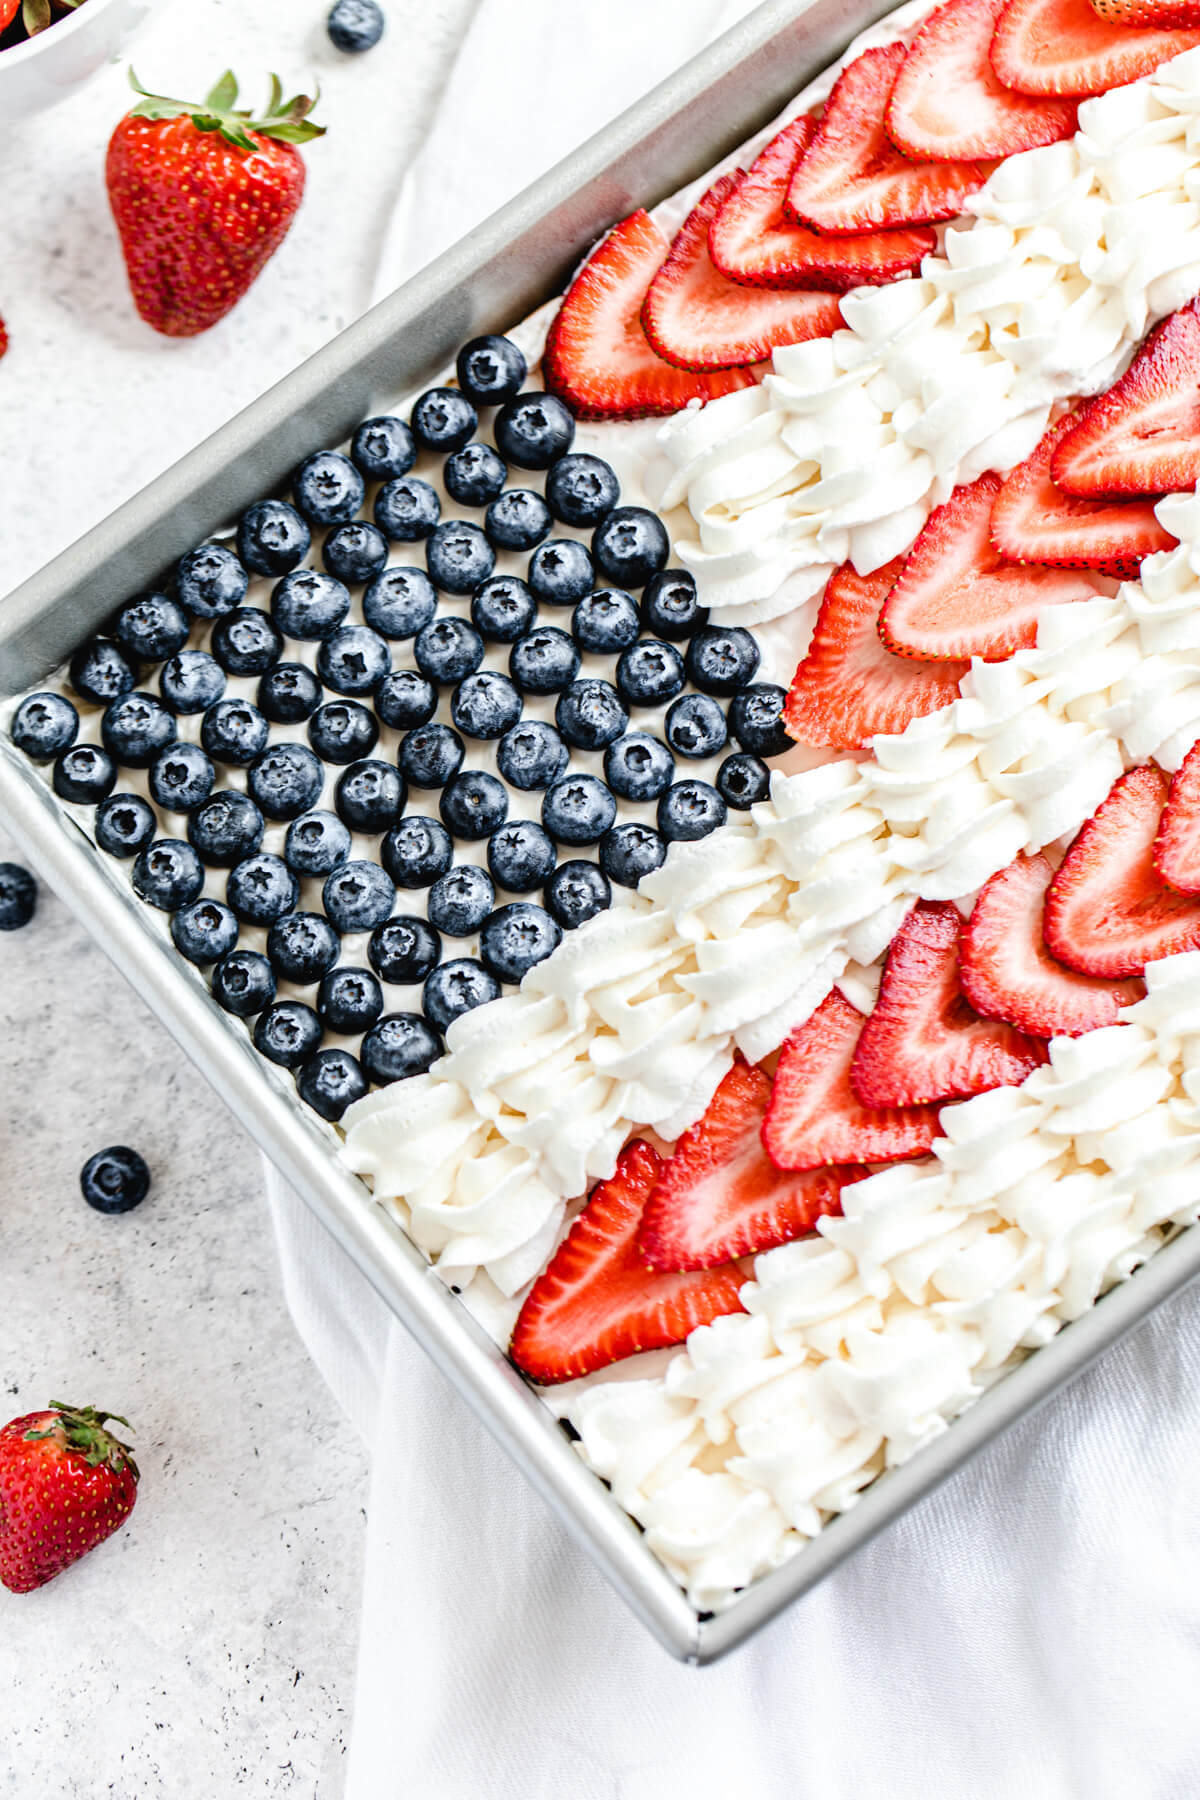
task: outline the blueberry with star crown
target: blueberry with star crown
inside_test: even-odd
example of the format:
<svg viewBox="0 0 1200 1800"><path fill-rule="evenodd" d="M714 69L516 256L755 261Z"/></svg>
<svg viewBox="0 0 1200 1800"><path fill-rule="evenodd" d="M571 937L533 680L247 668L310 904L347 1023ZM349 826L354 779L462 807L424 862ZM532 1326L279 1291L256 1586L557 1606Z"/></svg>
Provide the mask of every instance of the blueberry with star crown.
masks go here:
<svg viewBox="0 0 1200 1800"><path fill-rule="evenodd" d="M454 835L466 841L476 841L486 837L506 820L508 809L508 793L502 781L484 771L466 770L454 776L443 789L439 807L443 822Z"/></svg>
<svg viewBox="0 0 1200 1800"><path fill-rule="evenodd" d="M429 887L451 867L453 859L453 839L441 820L410 813L388 832L381 845L380 860L397 888L413 890Z"/></svg>
<svg viewBox="0 0 1200 1800"><path fill-rule="evenodd" d="M354 585L369 582L379 575L387 563L388 547L383 533L375 525L362 521L352 521L335 527L324 539L321 554L326 571L341 582Z"/></svg>
<svg viewBox="0 0 1200 1800"><path fill-rule="evenodd" d="M394 885L383 869L376 863L358 859L344 862L327 877L322 890L322 901L326 916L337 932L347 934L372 931L389 917L395 901Z"/></svg>
<svg viewBox="0 0 1200 1800"><path fill-rule="evenodd" d="M247 783L249 793L266 817L276 821L290 821L309 811L316 803L323 787L324 772L320 761L311 749L298 743L278 743L271 746L257 759L248 772Z"/></svg>
<svg viewBox="0 0 1200 1800"><path fill-rule="evenodd" d="M218 901L205 897L184 906L173 916L170 929L174 945L186 959L202 967L216 962L231 952L237 944L239 929L237 918L230 907Z"/></svg>
<svg viewBox="0 0 1200 1800"><path fill-rule="evenodd" d="M501 493L488 505L485 517L485 533L496 548L513 551L531 550L546 538L553 526L552 516L542 496L532 489L512 488Z"/></svg>
<svg viewBox="0 0 1200 1800"><path fill-rule="evenodd" d="M634 732L624 735L606 748L604 762L605 779L616 795L631 802L642 803L656 800L673 781L675 766L674 758L664 743L646 733Z"/></svg>
<svg viewBox="0 0 1200 1800"><path fill-rule="evenodd" d="M573 606L592 590L594 572L591 558L583 545L575 539L555 538L541 543L530 557L526 581L538 602L558 606Z"/></svg>
<svg viewBox="0 0 1200 1800"><path fill-rule="evenodd" d="M486 970L501 982L517 985L530 970L554 951L562 941L562 928L545 909L530 902L517 901L500 908L485 921L480 934L480 960Z"/></svg>
<svg viewBox="0 0 1200 1800"><path fill-rule="evenodd" d="M427 908L429 922L443 935L453 937L470 937L476 933L494 906L495 892L491 878L484 870L472 864L462 864L452 868L435 882L429 893Z"/></svg>
<svg viewBox="0 0 1200 1800"><path fill-rule="evenodd" d="M730 696L747 687L754 679L761 657L757 643L745 628L706 626L692 637L687 654L688 675L695 686L706 694Z"/></svg>
<svg viewBox="0 0 1200 1800"><path fill-rule="evenodd" d="M338 694L365 698L377 691L391 669L391 653L385 638L366 625L348 625L340 628L322 642L317 652L317 672L325 687Z"/></svg>
<svg viewBox="0 0 1200 1800"><path fill-rule="evenodd" d="M525 719L504 734L497 747L497 765L502 778L520 791L533 791L549 787L565 770L569 757L567 747L554 727L543 721Z"/></svg>
<svg viewBox="0 0 1200 1800"><path fill-rule="evenodd" d="M442 1053L441 1039L424 1018L414 1013L397 1013L384 1016L364 1038L361 1047L361 1058L364 1071L371 1081L382 1086L426 1072Z"/></svg>
<svg viewBox="0 0 1200 1800"><path fill-rule="evenodd" d="M377 0L336 0L326 20L327 34L336 48L346 54L361 54L376 46L385 30L385 16Z"/></svg>
<svg viewBox="0 0 1200 1800"><path fill-rule="evenodd" d="M339 778L335 792L335 807L340 818L350 829L370 834L382 833L394 825L403 812L407 796L406 785L397 767L378 759L364 759L348 766Z"/></svg>
<svg viewBox="0 0 1200 1800"><path fill-rule="evenodd" d="M79 713L66 697L49 692L37 692L22 702L13 718L11 734L14 744L30 759L39 763L48 763L75 743L80 727Z"/></svg>
<svg viewBox="0 0 1200 1800"><path fill-rule="evenodd" d="M131 659L144 663L160 663L181 650L187 642L191 624L179 603L165 594L155 591L136 598L121 609L116 618L113 629L116 640Z"/></svg>
<svg viewBox="0 0 1200 1800"><path fill-rule="evenodd" d="M429 722L436 712L438 703L437 690L431 681L415 669L393 670L381 684L374 697L375 713L384 724L399 731L406 731Z"/></svg>
<svg viewBox="0 0 1200 1800"><path fill-rule="evenodd" d="M369 756L379 740L379 723L375 716L359 702L347 698L322 704L309 719L307 730L310 745L321 760L337 766L346 765Z"/></svg>
<svg viewBox="0 0 1200 1800"><path fill-rule="evenodd" d="M351 446L351 458L364 476L371 481L385 481L405 475L414 465L417 452L412 432L406 422L392 415L379 415L366 420L356 429Z"/></svg>
<svg viewBox="0 0 1200 1800"><path fill-rule="evenodd" d="M680 641L690 638L708 623L708 609L700 605L695 578L684 569L667 568L652 577L645 587L642 597L642 617L646 629L657 637L673 641Z"/></svg>
<svg viewBox="0 0 1200 1800"><path fill-rule="evenodd" d="M239 698L227 698L219 701L205 712L201 726L201 743L209 755L216 761L239 767L249 767L266 749L269 738L269 723L253 704Z"/></svg>
<svg viewBox="0 0 1200 1800"><path fill-rule="evenodd" d="M279 660L283 647L282 636L268 614L257 608L239 608L223 617L214 627L211 640L212 652L226 673L235 677L263 674Z"/></svg>
<svg viewBox="0 0 1200 1800"><path fill-rule="evenodd" d="M365 485L362 475L350 459L337 452L325 450L316 453L301 464L293 479L293 496L298 510L311 525L325 527L354 519L365 499Z"/></svg>
<svg viewBox="0 0 1200 1800"><path fill-rule="evenodd" d="M667 841L695 841L708 835L726 822L727 814L726 804L716 789L702 780L688 778L673 785L659 800L657 811L657 827Z"/></svg>
<svg viewBox="0 0 1200 1800"><path fill-rule="evenodd" d="M148 784L152 799L165 810L186 813L193 811L210 797L216 780L216 770L211 760L201 748L189 743L177 743L162 752L151 766L148 775Z"/></svg>
<svg viewBox="0 0 1200 1800"><path fill-rule="evenodd" d="M467 736L481 740L489 740L501 737L517 723L522 714L522 699L511 678L492 670L479 670L459 683L452 696L451 713L455 726Z"/></svg>
<svg viewBox="0 0 1200 1800"><path fill-rule="evenodd" d="M481 584L472 596L470 610L472 623L484 638L494 643L511 645L533 628L537 615L536 603L526 583L516 576L501 575L492 577Z"/></svg>
<svg viewBox="0 0 1200 1800"><path fill-rule="evenodd" d="M594 531L591 545L592 555L597 567L611 583L625 588L641 588L665 568L670 552L670 539L666 528L656 514L644 508L633 506L615 507L606 514Z"/></svg>
<svg viewBox="0 0 1200 1800"><path fill-rule="evenodd" d="M416 567L398 566L385 569L367 588L363 597L363 616L366 624L382 637L391 641L402 641L412 638L434 619L437 608L437 592L426 571Z"/></svg>
<svg viewBox="0 0 1200 1800"><path fill-rule="evenodd" d="M289 826L284 847L284 861L290 870L302 877L325 877L349 858L352 845L351 834L344 822L331 812L317 809L304 815Z"/></svg>
<svg viewBox="0 0 1200 1800"><path fill-rule="evenodd" d="M407 782L418 788L433 789L443 788L462 766L466 748L457 732L442 724L432 723L417 728L407 734L398 750L398 767Z"/></svg>
<svg viewBox="0 0 1200 1800"><path fill-rule="evenodd" d="M135 668L120 646L107 638L94 638L83 645L73 654L68 665L69 680L75 692L85 701L105 706L122 694L132 690L136 684Z"/></svg>
<svg viewBox="0 0 1200 1800"><path fill-rule="evenodd" d="M323 1118L332 1123L339 1121L348 1107L368 1092L367 1078L358 1059L349 1051L340 1047L326 1047L320 1049L301 1066L297 1074L297 1090L301 1099Z"/></svg>
<svg viewBox="0 0 1200 1800"><path fill-rule="evenodd" d="M602 781L589 773L567 775L547 791L542 804L542 822L549 835L559 844L582 846L598 842L615 823L616 803L612 794Z"/></svg>
<svg viewBox="0 0 1200 1800"><path fill-rule="evenodd" d="M322 978L317 992L316 1009L321 1020L329 1030L340 1035L357 1035L369 1029L382 1014L384 1002L381 986L375 974L365 968L340 965L327 972Z"/></svg>
<svg viewBox="0 0 1200 1800"><path fill-rule="evenodd" d="M557 861L556 848L545 828L531 820L514 820L497 827L488 839L487 856L489 870L497 886L510 892L526 894L542 888L553 872Z"/></svg>
<svg viewBox="0 0 1200 1800"><path fill-rule="evenodd" d="M157 839L135 858L131 874L132 885L139 898L159 910L172 913L198 898L204 884L204 870L198 854L190 844L174 839Z"/></svg>
<svg viewBox="0 0 1200 1800"><path fill-rule="evenodd" d="M64 800L85 805L96 805L108 797L116 786L117 768L112 757L100 746L76 744L64 751L54 760L52 782L55 793Z"/></svg>
<svg viewBox="0 0 1200 1800"><path fill-rule="evenodd" d="M502 458L487 444L469 443L447 457L443 470L443 479L449 495L462 506L485 507L501 493L507 476L507 468Z"/></svg>
<svg viewBox="0 0 1200 1800"><path fill-rule="evenodd" d="M218 963L213 971L211 989L214 997L223 1010L242 1018L255 1017L273 1002L277 991L274 973L267 958L258 952L236 948Z"/></svg>
<svg viewBox="0 0 1200 1800"><path fill-rule="evenodd" d="M230 868L259 849L266 825L259 807L248 795L231 790L217 792L189 815L187 830L189 843L209 867Z"/></svg>
<svg viewBox="0 0 1200 1800"><path fill-rule="evenodd" d="M329 918L310 912L295 912L284 916L272 924L268 932L267 955L278 977L301 986L314 985L338 960L341 942Z"/></svg>
<svg viewBox="0 0 1200 1800"><path fill-rule="evenodd" d="M627 821L613 827L600 841L598 853L600 867L610 880L626 887L635 888L645 875L660 867L665 859L667 847L664 839L658 831L639 822Z"/></svg>
<svg viewBox="0 0 1200 1800"><path fill-rule="evenodd" d="M428 483L410 474L385 483L376 496L373 510L376 523L389 539L398 542L416 542L428 537L438 523L441 510L440 500L435 489Z"/></svg>
<svg viewBox="0 0 1200 1800"><path fill-rule="evenodd" d="M153 809L141 796L130 793L113 793L97 807L93 828L97 843L106 853L124 859L134 857L153 840L157 829L157 820Z"/></svg>
<svg viewBox="0 0 1200 1800"><path fill-rule="evenodd" d="M579 649L567 633L556 627L542 625L513 643L509 658L509 671L519 690L526 694L545 696L567 689L575 679L581 664Z"/></svg>
<svg viewBox="0 0 1200 1800"><path fill-rule="evenodd" d="M545 483L546 501L555 518L570 526L578 528L595 527L611 511L619 499L620 487L616 474L607 462L591 454L574 453L562 456L550 469Z"/></svg>
<svg viewBox="0 0 1200 1800"><path fill-rule="evenodd" d="M508 463L527 469L546 469L569 450L575 434L575 421L570 411L556 396L532 392L514 397L503 405L495 420L494 433L497 447Z"/></svg>
<svg viewBox="0 0 1200 1800"><path fill-rule="evenodd" d="M458 596L467 596L492 575L495 565L495 550L482 529L467 521L453 520L439 523L426 541L426 559L430 577L443 592Z"/></svg>
<svg viewBox="0 0 1200 1800"><path fill-rule="evenodd" d="M227 683L225 672L210 653L185 648L169 659L160 670L159 685L161 697L176 714L184 716L206 712L223 697Z"/></svg>
<svg viewBox="0 0 1200 1800"><path fill-rule="evenodd" d="M632 596L620 589L606 588L591 592L578 602L572 615L572 635L582 652L599 655L617 655L636 643L641 628L638 610Z"/></svg>
<svg viewBox="0 0 1200 1800"><path fill-rule="evenodd" d="M311 546L311 532L308 524L296 508L281 500L269 499L253 504L239 521L237 532L238 555L246 568L258 574L269 577L281 577L302 563Z"/></svg>
<svg viewBox="0 0 1200 1800"><path fill-rule="evenodd" d="M456 370L460 388L476 407L500 405L518 395L526 376L527 365L525 356L512 340L496 334L488 334L470 339L457 353Z"/></svg>
<svg viewBox="0 0 1200 1800"><path fill-rule="evenodd" d="M582 859L573 859L559 865L546 884L544 897L547 909L563 930L573 930L611 905L612 891L610 882L595 862Z"/></svg>
<svg viewBox="0 0 1200 1800"><path fill-rule="evenodd" d="M436 1031L444 1033L454 1020L500 996L501 984L475 958L455 958L441 963L426 979L421 1002L425 1015Z"/></svg>
<svg viewBox="0 0 1200 1800"><path fill-rule="evenodd" d="M286 862L271 853L259 851L238 862L228 875L226 886L226 900L237 917L245 923L261 927L269 926L295 910L300 902L299 884Z"/></svg>
<svg viewBox="0 0 1200 1800"><path fill-rule="evenodd" d="M296 1000L283 1000L269 1005L259 1016L253 1034L254 1045L261 1055L279 1066L290 1069L298 1068L312 1057L320 1046L323 1034L319 1018L310 1006Z"/></svg>
<svg viewBox="0 0 1200 1800"><path fill-rule="evenodd" d="M368 946L368 958L372 967L383 981L392 986L404 986L423 983L441 957L441 942L437 932L426 920L414 915L397 915L379 924L372 932Z"/></svg>
<svg viewBox="0 0 1200 1800"><path fill-rule="evenodd" d="M270 601L271 616L281 632L295 640L320 642L340 627L350 610L351 600L348 588L331 574L305 568L283 577L272 590Z"/></svg>
<svg viewBox="0 0 1200 1800"><path fill-rule="evenodd" d="M414 436L422 447L444 455L458 450L471 440L477 428L479 415L464 393L451 387L438 387L426 391L414 402L410 420Z"/></svg>
<svg viewBox="0 0 1200 1800"><path fill-rule="evenodd" d="M321 686L314 673L301 663L278 663L261 678L256 694L256 703L260 712L273 724L294 724L306 721L320 704L322 692Z"/></svg>
<svg viewBox="0 0 1200 1800"><path fill-rule="evenodd" d="M157 696L135 690L120 696L107 706L101 722L101 735L105 748L116 761L128 768L147 769L166 748L176 740L177 728L175 716Z"/></svg>
<svg viewBox="0 0 1200 1800"><path fill-rule="evenodd" d="M725 758L716 773L716 788L727 805L741 811L749 810L754 804L768 798L770 790L770 772L760 758L747 752L737 752Z"/></svg>
<svg viewBox="0 0 1200 1800"><path fill-rule="evenodd" d="M226 545L209 542L188 553L177 564L173 582L175 597L187 615L194 620L210 620L229 612L242 604L249 585L248 573L234 552Z"/></svg>

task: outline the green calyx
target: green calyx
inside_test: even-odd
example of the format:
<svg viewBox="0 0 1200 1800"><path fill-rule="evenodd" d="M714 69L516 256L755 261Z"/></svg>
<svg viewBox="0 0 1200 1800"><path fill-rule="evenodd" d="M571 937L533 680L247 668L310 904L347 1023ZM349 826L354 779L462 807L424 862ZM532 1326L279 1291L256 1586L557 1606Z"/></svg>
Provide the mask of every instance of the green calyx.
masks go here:
<svg viewBox="0 0 1200 1800"><path fill-rule="evenodd" d="M137 1482L139 1471L130 1446L121 1441L105 1428L106 1421L111 1420L129 1430L133 1429L125 1418L94 1407L74 1407L51 1401L49 1410L57 1415L53 1423L41 1430L29 1430L23 1435L27 1442L54 1438L62 1441L65 1447L82 1455L90 1468L107 1466L117 1475L128 1470Z"/></svg>
<svg viewBox="0 0 1200 1800"><path fill-rule="evenodd" d="M282 85L277 75L270 75L271 89L267 107L261 117L255 118L252 110L236 110L239 88L233 72L226 71L199 106L147 92L130 68L129 83L141 99L131 110L130 117L164 121L187 116L201 132L217 132L233 147L252 154L256 148L250 132L297 146L324 135L325 128L311 122L309 115L319 101L319 92L311 98L303 94L284 100Z"/></svg>
<svg viewBox="0 0 1200 1800"><path fill-rule="evenodd" d="M23 0L22 13L22 20L28 35L33 36L48 28L53 22L51 0ZM58 5L65 10L73 11L81 4L83 0L58 0Z"/></svg>

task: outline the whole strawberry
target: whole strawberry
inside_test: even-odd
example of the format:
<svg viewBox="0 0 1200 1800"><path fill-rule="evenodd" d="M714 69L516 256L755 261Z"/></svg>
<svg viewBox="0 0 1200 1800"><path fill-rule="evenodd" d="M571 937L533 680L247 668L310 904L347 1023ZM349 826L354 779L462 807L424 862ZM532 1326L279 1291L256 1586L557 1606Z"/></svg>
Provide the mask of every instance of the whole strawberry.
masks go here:
<svg viewBox="0 0 1200 1800"><path fill-rule="evenodd" d="M130 1448L105 1429L107 1419L128 1427L126 1419L92 1407L76 1408L52 1401L49 1410L19 1417L0 1429L0 1582L13 1593L28 1592L45 1584L120 1528L134 1507L139 1476Z"/></svg>
<svg viewBox="0 0 1200 1800"><path fill-rule="evenodd" d="M272 75L270 100L262 119L236 109L238 83L227 71L200 106L148 94L130 73L130 83L143 98L117 126L108 148L106 175L110 202L120 236L135 304L142 318L158 332L179 338L207 331L241 299L285 237L301 201L305 185L305 166L295 147L324 133L307 118L316 101L303 95L284 102L280 80Z"/></svg>

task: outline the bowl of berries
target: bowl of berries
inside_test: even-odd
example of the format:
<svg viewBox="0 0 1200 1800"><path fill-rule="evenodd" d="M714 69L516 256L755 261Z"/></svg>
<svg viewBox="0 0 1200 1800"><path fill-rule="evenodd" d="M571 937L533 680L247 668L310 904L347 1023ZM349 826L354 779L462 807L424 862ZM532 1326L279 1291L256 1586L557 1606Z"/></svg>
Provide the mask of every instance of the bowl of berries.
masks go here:
<svg viewBox="0 0 1200 1800"><path fill-rule="evenodd" d="M18 124L59 103L125 48L152 11L162 8L168 0L0 0L0 126Z"/></svg>

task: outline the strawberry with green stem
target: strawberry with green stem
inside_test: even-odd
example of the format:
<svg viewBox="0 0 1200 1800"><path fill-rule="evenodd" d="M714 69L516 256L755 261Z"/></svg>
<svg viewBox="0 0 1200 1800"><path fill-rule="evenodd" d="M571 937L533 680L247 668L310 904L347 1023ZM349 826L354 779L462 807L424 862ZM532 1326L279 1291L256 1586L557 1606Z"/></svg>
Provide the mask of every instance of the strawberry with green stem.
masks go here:
<svg viewBox="0 0 1200 1800"><path fill-rule="evenodd" d="M103 1409L52 1402L49 1409L15 1418L0 1430L0 1584L18 1594L44 1585L115 1532L127 1519L136 1501L139 1472L129 1446L107 1429L109 1420L130 1429L126 1420Z"/></svg>

